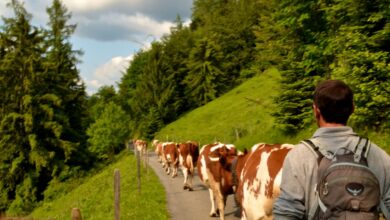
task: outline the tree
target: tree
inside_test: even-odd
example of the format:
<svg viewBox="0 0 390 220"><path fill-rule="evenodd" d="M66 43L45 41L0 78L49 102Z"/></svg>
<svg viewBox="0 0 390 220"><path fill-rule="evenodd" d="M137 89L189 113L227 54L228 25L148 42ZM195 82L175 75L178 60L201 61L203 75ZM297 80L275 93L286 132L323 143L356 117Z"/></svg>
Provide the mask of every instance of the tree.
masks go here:
<svg viewBox="0 0 390 220"><path fill-rule="evenodd" d="M56 95L61 101L61 108L57 109L63 117L64 121L60 121L64 128L62 138L74 143L83 146L85 142L85 131L86 127L83 121L87 118L86 111L86 99L85 86L81 79L76 65L80 62L79 57L83 52L79 50L73 50L70 38L76 29L76 25L72 25L67 24L71 16L60 0L53 0L52 6L46 9L49 16L48 29L45 43L48 49L45 65L46 70L45 78L48 82L47 92Z"/></svg>
<svg viewBox="0 0 390 220"><path fill-rule="evenodd" d="M186 64L189 57L190 52L194 45L194 41L193 34L189 27L185 27L179 15L176 20L176 25L172 27L169 35L162 36L162 42L164 50L163 62L167 64L166 75L172 75L172 79L173 79L176 86L176 93L178 97L181 101L178 107L178 115L190 109L194 108L193 103L187 98L185 93L186 89L186 85L183 82L189 71L188 67Z"/></svg>
<svg viewBox="0 0 390 220"><path fill-rule="evenodd" d="M144 67L143 72L141 75L141 79L138 83L134 93L135 95L131 103L134 112L133 119L136 119L136 124L142 127L144 123L148 123L144 120L147 115L159 116L154 118L160 119L162 123L156 123L162 125L172 121L177 118L177 114L181 101L177 94L177 85L175 84L174 75L169 75L167 70L168 68L164 57L165 55L163 45L158 42L154 42L151 49L148 53L147 63ZM160 127L155 127L151 129L157 132Z"/></svg>
<svg viewBox="0 0 390 220"><path fill-rule="evenodd" d="M332 26L332 31L329 37L331 47L336 56L331 65L332 75L335 78L340 78L345 80L352 88L355 94L355 112L351 118L351 122L357 127L365 129L373 128L377 129L390 128L390 112L383 109L390 109L390 48L390 9L387 2L379 1L351 1L335 1L331 4L325 5L324 8L327 14L327 20ZM340 19L333 19L336 17Z"/></svg>
<svg viewBox="0 0 390 220"><path fill-rule="evenodd" d="M40 103L50 100L56 103L56 98L39 96L39 90L44 87L44 83L41 77L43 74L42 56L44 52L44 48L42 47L43 35L42 31L30 25L31 16L25 9L23 5L16 0L12 0L7 4L13 11L16 17L12 18L4 18L4 25L0 37L1 58L0 63L0 72L1 96L2 102L0 114L0 148L1 152L0 157L0 186L2 199L0 203L0 212L4 211L10 207L12 211L24 213L32 210L37 200L40 199L40 189L37 183L39 180L40 173L45 172L45 168L48 167L52 154L46 151L42 147L38 138L40 130L36 124L40 115L46 115L50 117L52 111ZM57 128L48 120L42 120L41 124L46 125L46 131L51 131L51 134L55 134Z"/></svg>
<svg viewBox="0 0 390 220"><path fill-rule="evenodd" d="M119 89L118 94L118 98L120 102L123 109L129 114L132 119L134 114L131 104L131 100L137 98L134 94L138 83L142 80L141 76L145 67L147 63L148 55L148 51L140 50L134 56L128 68L125 73L122 77L118 85Z"/></svg>
<svg viewBox="0 0 390 220"><path fill-rule="evenodd" d="M88 128L87 133L89 137L88 141L90 145L89 146L90 151L97 155L97 157L103 160L107 160L111 161L116 153L123 149L123 146L129 135L128 121L128 117L126 114L118 105L113 102L108 102L105 106L104 110L100 116L92 125Z"/></svg>
<svg viewBox="0 0 390 220"><path fill-rule="evenodd" d="M224 83L225 79L223 74L219 66L219 60L222 59L222 54L219 45L214 42L209 38L205 37L196 41L195 46L192 50L187 64L190 71L184 81L187 86L187 94L191 97L191 101L195 103L199 106L203 105L214 99L220 95L221 87L224 87Z"/></svg>
<svg viewBox="0 0 390 220"><path fill-rule="evenodd" d="M77 169L88 160L84 146L85 132L84 118L86 117L84 104L85 98L84 86L80 81L76 66L77 60L76 56L67 40L74 29L66 24L68 17L66 10L59 1L54 0L53 5L48 11L50 19L49 24L52 29L48 31L30 25L31 16L20 2L16 0L11 0L8 5L14 10L15 18L5 18L3 30L0 34L1 61L0 66L0 82L4 91L0 97L4 100L0 112L0 130L5 132L0 133L0 148L2 153L0 157L0 191L1 198L7 198L0 203L0 212L8 209L8 213L25 214L32 210L38 201L43 199L43 192L52 178L57 177L65 178L71 175L68 170Z"/></svg>
<svg viewBox="0 0 390 220"><path fill-rule="evenodd" d="M321 6L318 1L281 0L276 2L277 8L274 16L277 27L283 27L288 30L278 29L282 32L278 35L284 34L282 41L277 43L283 48L289 48L280 66L281 70L282 79L281 83L282 91L274 100L278 106L277 110L274 114L278 126L288 133L293 133L307 126L311 120L311 106L312 92L317 81L322 78L329 77L329 65L334 55L327 50L328 44L327 34L328 26Z"/></svg>

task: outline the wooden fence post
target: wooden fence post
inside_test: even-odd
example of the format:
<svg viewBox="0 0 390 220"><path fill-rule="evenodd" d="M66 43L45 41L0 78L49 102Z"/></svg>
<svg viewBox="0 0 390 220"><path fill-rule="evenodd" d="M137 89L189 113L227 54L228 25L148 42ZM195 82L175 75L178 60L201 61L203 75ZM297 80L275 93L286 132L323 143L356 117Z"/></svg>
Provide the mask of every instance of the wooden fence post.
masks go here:
<svg viewBox="0 0 390 220"><path fill-rule="evenodd" d="M114 209L115 215L115 220L119 220L120 218L120 173L119 169L115 169L114 172L114 205L115 211Z"/></svg>
<svg viewBox="0 0 390 220"><path fill-rule="evenodd" d="M73 208L71 212L71 219L74 220L82 220L82 217L81 212L79 208Z"/></svg>
<svg viewBox="0 0 390 220"><path fill-rule="evenodd" d="M140 163L140 158L141 160L140 155L141 153L138 151L136 151L137 167L138 187L138 191L140 194L141 188L141 173L140 168L141 170Z"/></svg>

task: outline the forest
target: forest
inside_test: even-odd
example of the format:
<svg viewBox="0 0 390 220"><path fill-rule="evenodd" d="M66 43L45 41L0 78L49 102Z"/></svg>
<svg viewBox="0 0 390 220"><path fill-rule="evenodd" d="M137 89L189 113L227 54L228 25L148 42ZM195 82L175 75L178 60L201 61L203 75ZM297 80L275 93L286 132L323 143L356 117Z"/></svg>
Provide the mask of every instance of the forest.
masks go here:
<svg viewBox="0 0 390 220"><path fill-rule="evenodd" d="M278 108L273 114L276 127L290 136L309 125L312 119L311 107L313 90L317 82L326 79L342 79L350 85L355 94L355 112L348 123L359 130L389 131L390 125L390 8L386 1L374 0L194 0L190 25L186 27L178 14L170 33L153 42L150 48L138 51L118 84L118 91L112 86L102 86L96 94L88 96L77 66L82 59L82 50L74 49L70 41L78 24L70 24L71 14L60 0L53 0L46 10L50 20L45 27L37 27L31 24L32 14L25 9L23 3L17 0L10 0L8 5L13 11L13 17L4 17L0 29L0 212L28 214L46 197L51 195L48 190L52 184L82 175L100 164L107 164L123 149L124 142L134 138L153 139L155 133L184 114L213 100L254 76L261 74L269 68L277 68L282 77L281 90L274 100Z"/></svg>

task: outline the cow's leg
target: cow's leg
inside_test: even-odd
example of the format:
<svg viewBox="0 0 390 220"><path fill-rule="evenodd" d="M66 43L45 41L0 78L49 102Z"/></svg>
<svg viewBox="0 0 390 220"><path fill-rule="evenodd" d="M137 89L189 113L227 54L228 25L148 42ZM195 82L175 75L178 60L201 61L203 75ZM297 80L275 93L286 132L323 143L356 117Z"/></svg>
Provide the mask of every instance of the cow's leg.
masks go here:
<svg viewBox="0 0 390 220"><path fill-rule="evenodd" d="M225 204L224 206L225 200L226 198L222 195L221 186L218 186L219 190L215 191L214 194L215 192L215 197L219 213L220 219L223 220L224 220L224 210Z"/></svg>
<svg viewBox="0 0 390 220"><path fill-rule="evenodd" d="M209 188L209 192L211 204L211 208L209 216L212 217L217 217L218 215L218 213L215 207L215 198L213 190Z"/></svg>
<svg viewBox="0 0 390 220"><path fill-rule="evenodd" d="M178 168L177 164L173 164L172 171L172 178L175 178L177 176L177 172Z"/></svg>
<svg viewBox="0 0 390 220"><path fill-rule="evenodd" d="M193 173L191 172L189 172L187 180L188 184L188 190L191 191L193 190L192 185Z"/></svg>
<svg viewBox="0 0 390 220"><path fill-rule="evenodd" d="M170 167L170 163L168 161L165 165L165 170L167 175L170 175L170 171L171 171Z"/></svg>
<svg viewBox="0 0 390 220"><path fill-rule="evenodd" d="M162 162L161 163L163 168L166 168L167 159L166 161L165 155L161 155Z"/></svg>
<svg viewBox="0 0 390 220"><path fill-rule="evenodd" d="M187 159L187 164L189 164L188 172L187 183L189 192L190 191L194 190L192 188L192 180L194 172L194 166L192 162L192 156L188 156Z"/></svg>
<svg viewBox="0 0 390 220"><path fill-rule="evenodd" d="M188 183L187 185L188 179L188 169L186 167L182 166L182 169L184 177L183 189L185 190L188 189Z"/></svg>

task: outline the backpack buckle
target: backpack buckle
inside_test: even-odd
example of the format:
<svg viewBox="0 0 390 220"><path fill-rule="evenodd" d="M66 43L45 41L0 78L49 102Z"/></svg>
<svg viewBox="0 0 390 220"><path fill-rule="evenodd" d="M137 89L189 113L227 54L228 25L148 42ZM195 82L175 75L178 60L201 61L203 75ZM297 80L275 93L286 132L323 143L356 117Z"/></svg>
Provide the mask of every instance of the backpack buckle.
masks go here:
<svg viewBox="0 0 390 220"><path fill-rule="evenodd" d="M359 163L361 158L361 155L360 154L356 154L355 152L354 157L354 161L355 163Z"/></svg>
<svg viewBox="0 0 390 220"><path fill-rule="evenodd" d="M323 188L322 192L325 197L329 192L328 187L328 182L327 182L325 183L324 184L324 190Z"/></svg>

